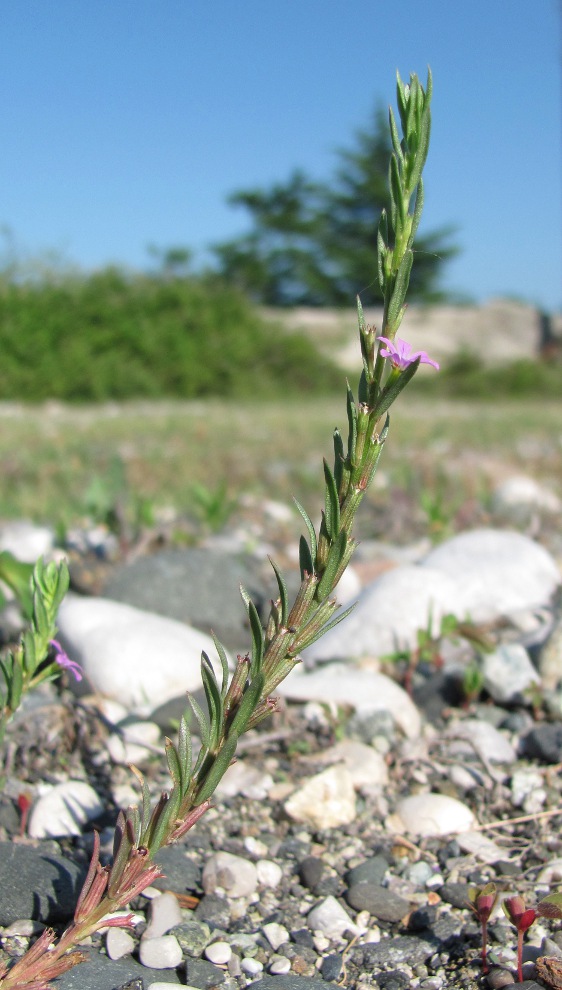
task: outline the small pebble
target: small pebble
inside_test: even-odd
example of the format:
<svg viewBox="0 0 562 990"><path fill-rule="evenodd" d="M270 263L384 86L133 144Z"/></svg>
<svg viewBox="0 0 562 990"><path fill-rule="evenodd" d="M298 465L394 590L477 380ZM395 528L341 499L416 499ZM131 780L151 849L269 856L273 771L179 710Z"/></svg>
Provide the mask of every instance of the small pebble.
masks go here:
<svg viewBox="0 0 562 990"><path fill-rule="evenodd" d="M258 883L262 886L267 888L274 889L279 885L283 877L283 872L281 867L276 863L270 860L264 859L259 859L256 865L258 879Z"/></svg>
<svg viewBox="0 0 562 990"><path fill-rule="evenodd" d="M249 976L255 976L262 972L264 967L262 963L256 959L245 957L241 963L241 967L244 973L245 973Z"/></svg>
<svg viewBox="0 0 562 990"><path fill-rule="evenodd" d="M159 937L140 941L140 960L142 964L148 968L161 969L170 969L175 968L182 962L183 956L181 948L175 936L171 935L166 935Z"/></svg>
<svg viewBox="0 0 562 990"><path fill-rule="evenodd" d="M283 944L289 942L290 937L287 929L283 925L271 922L262 927L262 932L266 937L272 949L275 951Z"/></svg>
<svg viewBox="0 0 562 990"><path fill-rule="evenodd" d="M135 940L128 932L121 928L112 927L107 931L106 940L106 949L108 957L113 960L117 960L132 953L136 946Z"/></svg>
<svg viewBox="0 0 562 990"><path fill-rule="evenodd" d="M149 910L149 923L142 937L145 941L146 940L166 935L173 927L182 923L182 916L178 901L174 894L169 891L158 896L151 900Z"/></svg>
<svg viewBox="0 0 562 990"><path fill-rule="evenodd" d="M207 946L204 952L205 957L211 962L217 965L224 965L228 964L232 954L231 946L227 942L217 941Z"/></svg>
<svg viewBox="0 0 562 990"><path fill-rule="evenodd" d="M487 977L487 983L491 990L500 990L500 988L515 984L515 979L512 973L508 970L501 967L493 967L490 971Z"/></svg>
<svg viewBox="0 0 562 990"><path fill-rule="evenodd" d="M273 975L285 975L290 971L291 965L290 961L288 958L281 956L274 956L270 962L269 971Z"/></svg>

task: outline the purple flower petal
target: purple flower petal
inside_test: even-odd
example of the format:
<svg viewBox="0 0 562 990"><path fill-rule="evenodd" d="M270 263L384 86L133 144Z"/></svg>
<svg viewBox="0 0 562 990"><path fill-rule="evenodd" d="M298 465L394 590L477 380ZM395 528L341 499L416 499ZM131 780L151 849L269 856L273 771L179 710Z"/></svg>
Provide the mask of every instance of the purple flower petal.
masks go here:
<svg viewBox="0 0 562 990"><path fill-rule="evenodd" d="M55 652L54 660L60 667L69 671L75 678L78 682L82 680L82 669L78 663L70 659L58 641L53 639L49 641Z"/></svg>
<svg viewBox="0 0 562 990"><path fill-rule="evenodd" d="M424 364L428 364L439 370L439 364L435 361L431 359L425 351L419 351L412 353L410 344L401 338L397 338L393 341L381 335L378 340L388 346L381 348L380 353L381 357L390 359L393 367L400 371L404 371L412 364L419 359L420 363Z"/></svg>

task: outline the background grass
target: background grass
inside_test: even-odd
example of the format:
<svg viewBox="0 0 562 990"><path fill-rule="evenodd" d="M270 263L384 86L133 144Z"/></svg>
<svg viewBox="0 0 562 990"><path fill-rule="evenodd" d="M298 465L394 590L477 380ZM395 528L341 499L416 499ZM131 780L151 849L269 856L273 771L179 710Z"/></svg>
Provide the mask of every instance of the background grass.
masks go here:
<svg viewBox="0 0 562 990"><path fill-rule="evenodd" d="M117 497L158 508L171 507L181 513L193 506L193 484L214 488L225 481L228 498L247 492L288 502L294 494L317 516L322 489L322 455L331 458L331 433L336 424L345 429L345 400L342 394L334 398L260 402L220 401L109 404L77 408L57 403L34 407L0 403L0 517L25 517L66 526L88 515L97 485L99 499ZM562 433L559 404L533 401L486 404L419 400L405 392L397 403L375 488L367 500L373 512L387 501L396 502L395 520L399 520L399 491L408 491L420 505L425 498L427 515L454 512L460 501L471 497L486 501L492 480L515 471L546 480L562 478Z"/></svg>

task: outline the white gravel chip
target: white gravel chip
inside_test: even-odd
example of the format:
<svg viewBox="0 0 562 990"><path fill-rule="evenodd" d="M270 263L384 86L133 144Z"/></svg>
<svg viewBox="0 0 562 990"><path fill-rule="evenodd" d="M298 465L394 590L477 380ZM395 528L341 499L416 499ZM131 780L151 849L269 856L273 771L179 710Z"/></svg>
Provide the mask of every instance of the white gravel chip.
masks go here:
<svg viewBox="0 0 562 990"><path fill-rule="evenodd" d="M182 962L183 956L182 950L176 937L172 935L165 935L163 936L141 941L139 954L141 963L148 968L161 969L170 969L175 968Z"/></svg>
<svg viewBox="0 0 562 990"><path fill-rule="evenodd" d="M81 835L83 825L99 816L105 809L101 800L93 788L83 781L70 780L52 787L38 799L31 812L28 829L28 834L33 838L62 837L60 836Z"/></svg>
<svg viewBox="0 0 562 990"><path fill-rule="evenodd" d="M115 928L111 927L107 932L106 939L106 949L108 957L113 960L118 960L130 954L134 951L136 944L135 939L126 931L120 928Z"/></svg>
<svg viewBox="0 0 562 990"><path fill-rule="evenodd" d="M256 866L250 861L226 852L221 851L211 856L207 861L203 870L202 881L203 889L206 894L214 893L218 887L224 889L230 898L248 897L256 891L258 883L258 876Z"/></svg>
<svg viewBox="0 0 562 990"><path fill-rule="evenodd" d="M358 929L345 910L331 894L307 914L307 925L313 931L318 931L330 938L336 938L342 935L346 930L358 934Z"/></svg>
<svg viewBox="0 0 562 990"><path fill-rule="evenodd" d="M170 892L166 892L156 897L151 900L149 910L149 923L142 937L145 940L153 939L167 934L174 926L182 923L183 919L180 907L176 896Z"/></svg>
<svg viewBox="0 0 562 990"><path fill-rule="evenodd" d="M206 959L216 965L227 965L232 955L232 950L230 945L223 941L217 941L207 946L204 952Z"/></svg>
<svg viewBox="0 0 562 990"><path fill-rule="evenodd" d="M470 808L458 800L445 795L429 793L408 796L397 804L396 812L406 832L415 836L435 836L466 831L475 824L475 818Z"/></svg>

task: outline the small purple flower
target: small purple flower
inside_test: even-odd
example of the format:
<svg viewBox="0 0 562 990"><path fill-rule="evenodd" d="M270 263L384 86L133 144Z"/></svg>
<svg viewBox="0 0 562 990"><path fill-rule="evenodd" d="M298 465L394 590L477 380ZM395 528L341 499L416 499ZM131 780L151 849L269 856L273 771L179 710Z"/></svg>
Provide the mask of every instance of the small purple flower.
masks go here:
<svg viewBox="0 0 562 990"><path fill-rule="evenodd" d="M50 640L50 644L55 652L54 661L62 668L70 671L78 682L82 680L82 671L80 665L76 662L70 659L58 641L54 639Z"/></svg>
<svg viewBox="0 0 562 990"><path fill-rule="evenodd" d="M390 358L393 367L400 371L404 371L413 363L419 359L421 364L428 364L439 370L439 364L430 358L425 351L419 351L412 353L410 344L398 337L393 341L381 335L378 340L386 344L386 348L380 350L380 353L383 358Z"/></svg>

